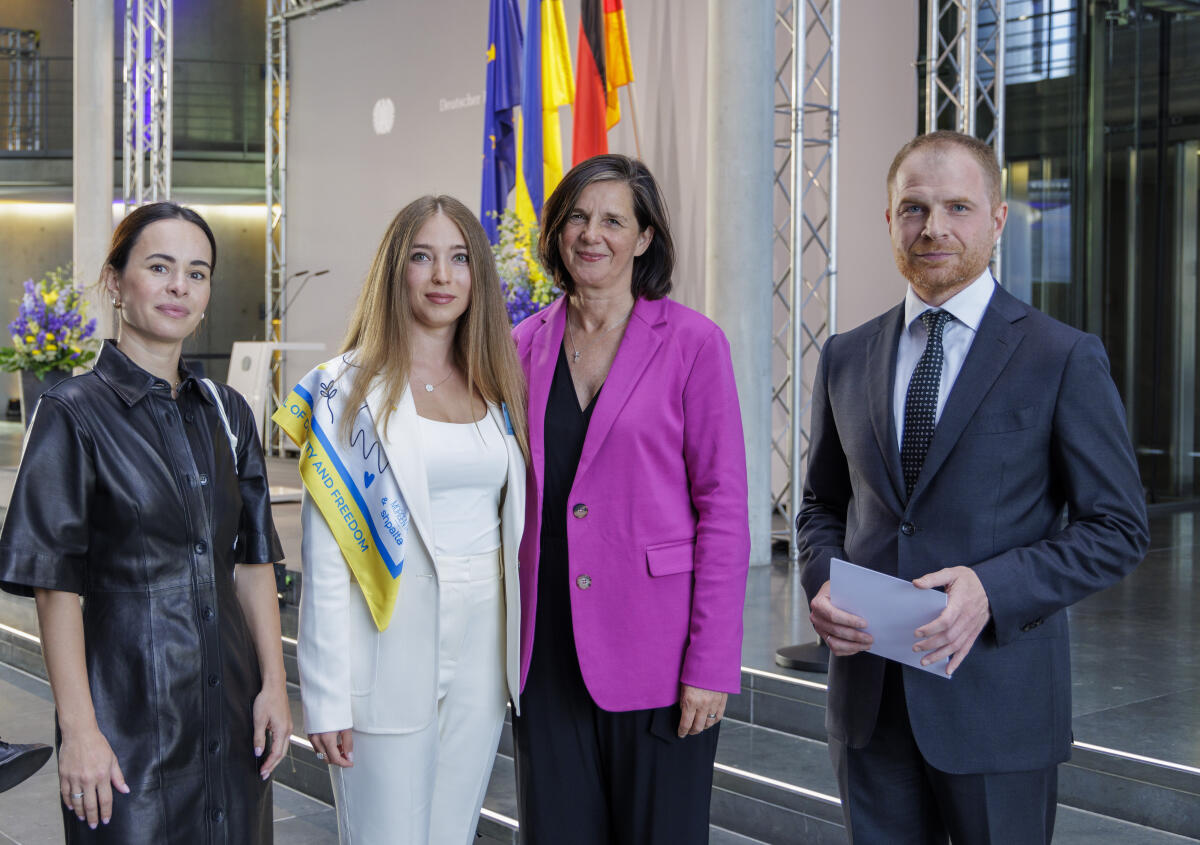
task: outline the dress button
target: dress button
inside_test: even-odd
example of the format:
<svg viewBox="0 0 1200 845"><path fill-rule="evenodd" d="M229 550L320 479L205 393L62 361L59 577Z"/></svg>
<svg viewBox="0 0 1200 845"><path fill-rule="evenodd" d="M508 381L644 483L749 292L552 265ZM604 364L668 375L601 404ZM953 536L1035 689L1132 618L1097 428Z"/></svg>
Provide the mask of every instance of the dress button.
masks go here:
<svg viewBox="0 0 1200 845"><path fill-rule="evenodd" d="M584 590L590 588L592 581L589 575L584 574L577 577L576 583L579 589Z"/></svg>
<svg viewBox="0 0 1200 845"><path fill-rule="evenodd" d="M198 478L200 486L205 486L209 483L209 478L207 474L201 473Z"/></svg>
<svg viewBox="0 0 1200 845"><path fill-rule="evenodd" d="M907 536L912 536L915 532L915 526L910 522L907 521L901 524L900 529L901 533Z"/></svg>
<svg viewBox="0 0 1200 845"><path fill-rule="evenodd" d="M194 548L196 553L202 555L206 552L207 547L203 540L195 544Z"/></svg>
<svg viewBox="0 0 1200 845"><path fill-rule="evenodd" d="M219 685L220 681L220 677L216 674L210 674L208 677L208 683L210 687L215 687Z"/></svg>
<svg viewBox="0 0 1200 845"><path fill-rule="evenodd" d="M225 815L222 808L217 808L211 811L211 817L214 822L222 822Z"/></svg>
<svg viewBox="0 0 1200 845"><path fill-rule="evenodd" d="M210 754L217 754L220 750L220 741L212 741L209 745L208 751L209 749Z"/></svg>
<svg viewBox="0 0 1200 845"><path fill-rule="evenodd" d="M185 421L190 424L194 422L194 415L191 411L185 414Z"/></svg>
<svg viewBox="0 0 1200 845"><path fill-rule="evenodd" d="M215 612L211 606L205 606L202 610L202 616L205 621L211 621L215 616Z"/></svg>
<svg viewBox="0 0 1200 845"><path fill-rule="evenodd" d="M580 503L574 505L572 511L573 516L578 519L584 519L588 514L588 508L586 504Z"/></svg>

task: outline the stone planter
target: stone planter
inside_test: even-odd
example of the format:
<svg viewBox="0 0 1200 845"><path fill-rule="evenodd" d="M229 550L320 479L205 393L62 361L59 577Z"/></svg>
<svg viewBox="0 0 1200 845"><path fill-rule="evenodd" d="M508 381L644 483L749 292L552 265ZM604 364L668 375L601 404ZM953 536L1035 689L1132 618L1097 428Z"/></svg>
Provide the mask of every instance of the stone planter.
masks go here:
<svg viewBox="0 0 1200 845"><path fill-rule="evenodd" d="M20 374L21 410L23 427L27 428L33 416L33 412L42 394L52 386L72 375L72 371L68 369L60 369L47 372L43 378L39 379L32 371L22 370Z"/></svg>

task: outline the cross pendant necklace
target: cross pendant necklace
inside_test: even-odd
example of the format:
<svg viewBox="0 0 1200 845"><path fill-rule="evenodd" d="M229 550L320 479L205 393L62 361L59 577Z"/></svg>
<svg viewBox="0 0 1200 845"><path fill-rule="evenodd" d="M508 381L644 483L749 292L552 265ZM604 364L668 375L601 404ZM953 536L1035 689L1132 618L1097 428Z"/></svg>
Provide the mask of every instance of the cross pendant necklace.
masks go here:
<svg viewBox="0 0 1200 845"><path fill-rule="evenodd" d="M572 349L572 363L578 363L583 351L574 340L571 328L570 312L569 309L566 318L566 332L568 341ZM591 345L598 341L610 332L626 323L631 316L633 308L631 307L630 311L619 321L601 332L593 341Z"/></svg>

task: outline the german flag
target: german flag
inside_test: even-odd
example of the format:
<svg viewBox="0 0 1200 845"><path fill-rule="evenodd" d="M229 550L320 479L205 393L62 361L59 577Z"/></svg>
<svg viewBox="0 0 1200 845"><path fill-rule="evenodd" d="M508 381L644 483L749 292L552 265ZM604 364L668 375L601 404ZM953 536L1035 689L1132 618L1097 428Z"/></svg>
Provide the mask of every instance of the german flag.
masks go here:
<svg viewBox="0 0 1200 845"><path fill-rule="evenodd" d="M590 157L608 152L606 131L619 121L620 115L617 88L633 81L633 74L623 0L582 0L580 28L576 66L577 75L572 148L574 165Z"/></svg>
<svg viewBox="0 0 1200 845"><path fill-rule="evenodd" d="M617 89L634 81L632 62L625 13L622 0L604 0L605 55L607 107L607 128L611 129L620 119L620 109Z"/></svg>

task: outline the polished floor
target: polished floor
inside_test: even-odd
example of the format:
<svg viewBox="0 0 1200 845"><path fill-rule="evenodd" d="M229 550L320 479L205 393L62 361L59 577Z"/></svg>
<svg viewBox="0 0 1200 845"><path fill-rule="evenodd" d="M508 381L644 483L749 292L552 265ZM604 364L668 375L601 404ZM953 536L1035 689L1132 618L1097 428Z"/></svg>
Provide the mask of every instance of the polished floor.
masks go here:
<svg viewBox="0 0 1200 845"><path fill-rule="evenodd" d="M1091 596L1070 609L1072 644L1072 706L1075 741L1200 769L1200 568L1195 561L1200 549L1200 514L1187 512L1151 517L1152 550L1131 576L1108 590ZM743 665L822 681L823 676L785 672L774 666L774 652L779 645L804 641L812 636L806 620L807 610L797 571L781 565L753 571L746 601Z"/></svg>

